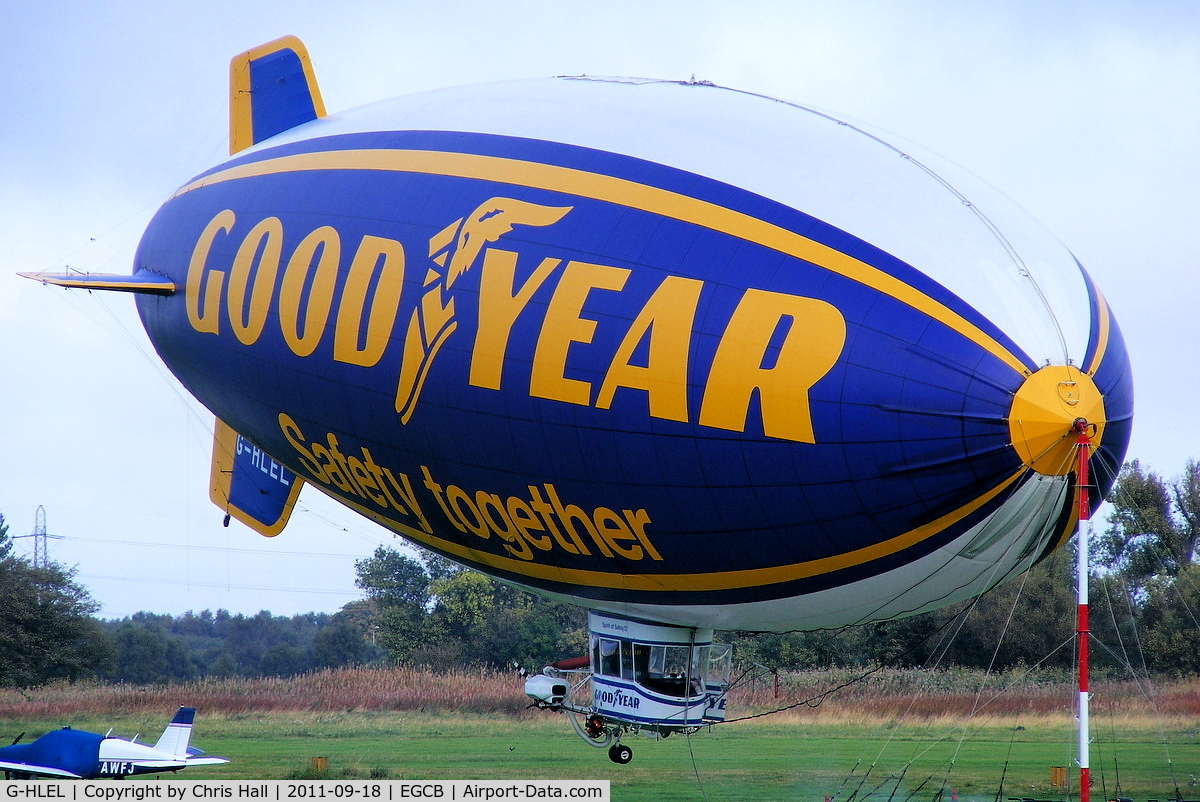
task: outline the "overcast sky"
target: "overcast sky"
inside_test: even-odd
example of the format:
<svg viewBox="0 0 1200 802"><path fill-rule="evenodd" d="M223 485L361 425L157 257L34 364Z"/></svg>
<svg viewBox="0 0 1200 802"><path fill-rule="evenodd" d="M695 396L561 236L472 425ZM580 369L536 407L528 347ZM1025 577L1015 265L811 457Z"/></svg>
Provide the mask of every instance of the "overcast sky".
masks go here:
<svg viewBox="0 0 1200 802"><path fill-rule="evenodd" d="M142 227L175 188L227 155L227 73L230 56L289 32L306 41L330 112L414 91L495 80L581 73L705 80L832 110L902 135L971 169L1031 211L1077 255L1110 300L1131 352L1138 399L1130 456L1171 479L1200 451L1200 374L1197 348L1200 248L1200 4L1189 2L702 2L377 2L66 2L6 3L0 17L0 366L0 509L15 536L33 532L37 506L46 510L51 557L76 568L106 616L223 608L244 613L334 611L355 597L353 562L383 543L402 543L308 487L287 531L270 541L234 523L227 530L206 495L212 420L165 371L143 333L131 297L51 289L16 277L16 271L63 269L128 273Z"/></svg>

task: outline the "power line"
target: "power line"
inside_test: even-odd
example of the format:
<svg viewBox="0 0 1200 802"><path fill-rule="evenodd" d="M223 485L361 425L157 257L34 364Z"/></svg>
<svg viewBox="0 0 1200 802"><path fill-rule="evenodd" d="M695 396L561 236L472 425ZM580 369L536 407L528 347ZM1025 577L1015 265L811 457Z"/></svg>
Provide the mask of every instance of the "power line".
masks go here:
<svg viewBox="0 0 1200 802"><path fill-rule="evenodd" d="M59 539L82 543L108 544L143 547L186 550L258 554L273 556L366 559L370 555L342 553L317 552L279 551L233 547L197 545L87 537L55 536Z"/></svg>
<svg viewBox="0 0 1200 802"><path fill-rule="evenodd" d="M12 540L30 537L34 538L34 553L32 563L35 568L48 568L48 539L62 540L64 536L54 535L48 535L46 527L46 514L44 506L40 505L36 508L34 529L30 534L13 536Z"/></svg>
<svg viewBox="0 0 1200 802"><path fill-rule="evenodd" d="M79 574L80 579L95 579L194 587L280 592L291 593L304 593L358 597L362 595L360 591L309 588L301 587L279 587L259 585L237 584L222 582L210 582L156 578L138 578L112 575L90 574Z"/></svg>

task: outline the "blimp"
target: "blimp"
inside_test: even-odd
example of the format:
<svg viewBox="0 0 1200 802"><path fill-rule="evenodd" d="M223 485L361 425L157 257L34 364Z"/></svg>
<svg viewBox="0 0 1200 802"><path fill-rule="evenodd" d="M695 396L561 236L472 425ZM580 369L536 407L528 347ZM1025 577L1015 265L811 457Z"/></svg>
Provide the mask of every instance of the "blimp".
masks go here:
<svg viewBox="0 0 1200 802"><path fill-rule="evenodd" d="M1070 251L1015 203L952 162L836 114L703 81L566 76L428 91L338 113L327 113L305 45L287 36L235 56L230 65L230 159L182 184L149 222L128 275L28 274L49 284L133 292L141 320L163 363L216 418L210 496L225 514L271 537L281 532L303 486L310 485L410 541L496 579L590 609L591 650L583 664L538 676L527 690L543 706L581 711L580 733L620 763L629 757L618 736L632 727L668 733L721 719L729 653L712 643L714 630L790 632L906 617L974 596L1024 571L1069 538L1078 517L1077 431L1085 431L1094 494L1107 493L1127 451L1134 399L1127 351L1107 299Z"/></svg>

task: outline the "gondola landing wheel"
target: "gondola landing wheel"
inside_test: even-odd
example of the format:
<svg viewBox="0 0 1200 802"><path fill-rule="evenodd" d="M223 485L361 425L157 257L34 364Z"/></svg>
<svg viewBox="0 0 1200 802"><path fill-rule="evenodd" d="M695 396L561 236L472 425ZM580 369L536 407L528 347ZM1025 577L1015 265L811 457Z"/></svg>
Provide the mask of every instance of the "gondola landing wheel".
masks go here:
<svg viewBox="0 0 1200 802"><path fill-rule="evenodd" d="M616 743L609 748L609 758L615 763L624 765L630 762L632 758L632 749L624 744Z"/></svg>

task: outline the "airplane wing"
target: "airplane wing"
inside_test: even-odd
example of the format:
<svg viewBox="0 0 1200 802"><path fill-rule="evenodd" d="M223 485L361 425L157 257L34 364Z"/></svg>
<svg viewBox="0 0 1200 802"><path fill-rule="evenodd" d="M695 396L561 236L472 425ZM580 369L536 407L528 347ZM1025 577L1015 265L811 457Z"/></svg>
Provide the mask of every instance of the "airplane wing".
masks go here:
<svg viewBox="0 0 1200 802"><path fill-rule="evenodd" d="M82 779L80 775L58 768L18 762L0 761L0 771L11 772L40 776L73 779Z"/></svg>

